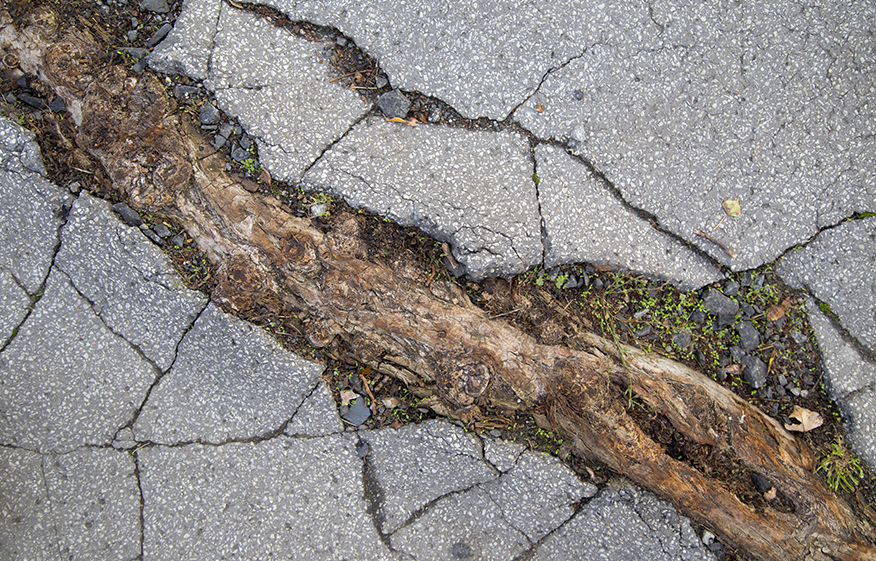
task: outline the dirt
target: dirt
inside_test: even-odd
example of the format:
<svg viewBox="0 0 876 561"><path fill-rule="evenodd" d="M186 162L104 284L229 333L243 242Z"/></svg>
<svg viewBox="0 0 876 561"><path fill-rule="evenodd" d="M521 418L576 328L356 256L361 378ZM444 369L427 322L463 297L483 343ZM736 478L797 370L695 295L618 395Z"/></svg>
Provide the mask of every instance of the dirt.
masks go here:
<svg viewBox="0 0 876 561"><path fill-rule="evenodd" d="M310 220L322 230L332 230L343 217L358 213L366 225L364 239L373 257L409 260L426 284L440 277L456 282L490 317L501 318L547 345L581 346L575 335L582 329L674 359L704 373L785 424L794 405L821 413L826 423L819 429L798 435L822 458L839 437L844 435L841 413L825 394L823 365L803 305L805 295L782 284L769 264L755 271L727 275L740 285L739 300L752 308L751 322L768 336L755 352L769 366L767 386L753 391L734 367L728 351L739 339L731 326L716 328L711 318L697 319L702 293L683 293L668 284L610 268L583 263L563 266L550 271L533 270L511 279L490 279L477 283L450 275L445 245L414 229L401 227L320 194L304 192L296 186L277 182L258 168L229 160L229 166L256 190L271 194L288 205L299 216L309 216L314 202L328 203L328 212ZM349 359L341 346L330 354L309 344L305 336L310 319L304 314L272 315L265 310L255 310L245 318L273 333L290 350L326 365L325 379L339 403L345 390L373 396L372 417L363 425L367 428L397 427L437 416L430 409L420 406L421 397L395 379ZM105 173L89 156L75 147L73 125L68 116L0 100L0 111L36 133L51 181L118 201ZM759 509L766 501L756 488L752 476L705 447L689 443L663 418L651 412L630 394L627 407L641 427L675 457L724 482L741 499ZM129 70L134 61L118 53L118 47L128 45L124 35L134 16L142 23L142 41L166 19L174 20L176 13L160 16L139 10L135 3L103 10L94 3L75 1L62 3L42 2L61 12L63 20L88 31L107 53L104 65L125 61ZM339 45L337 31L289 20L266 8L258 8L270 21L308 39L326 43L328 59L334 66L339 82L372 101L389 87L376 61L351 44ZM570 445L537 416L492 409L466 428L507 438L561 457L585 478L601 483L612 477L611 471L570 454ZM189 287L210 294L214 269L188 238L181 246L166 244L164 249ZM440 101L411 91L413 119L449 126L496 130L514 126L487 120L468 121ZM863 462L865 473L855 492L838 491L864 511L876 505L876 478ZM0 93L20 93L19 73L5 60ZM175 110L195 113L208 96L176 103ZM9 5L13 17L23 17L36 3L16 0ZM163 222L175 233L185 232L182 226L159 215L143 217L148 224ZM799 395L777 393L779 375L800 389ZM30 91L51 100L52 93L35 78L29 80ZM178 83L189 84L187 78L163 77L169 91ZM678 333L689 335L690 345L678 346ZM586 279L586 284L572 288L573 281ZM780 497L771 506L791 503ZM730 558L745 558L740 554L731 552ZM227 143L240 139L240 132Z"/></svg>

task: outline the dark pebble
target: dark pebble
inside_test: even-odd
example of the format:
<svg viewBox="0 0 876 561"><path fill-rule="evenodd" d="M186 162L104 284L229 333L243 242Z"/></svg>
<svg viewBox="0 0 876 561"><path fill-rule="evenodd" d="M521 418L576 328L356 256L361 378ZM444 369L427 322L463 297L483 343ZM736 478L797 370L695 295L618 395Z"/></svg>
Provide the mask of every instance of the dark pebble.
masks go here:
<svg viewBox="0 0 876 561"><path fill-rule="evenodd" d="M724 286L723 291L726 296L734 296L738 294L740 288L739 284L734 281L728 281Z"/></svg>
<svg viewBox="0 0 876 561"><path fill-rule="evenodd" d="M154 243L158 245L162 245L162 241L160 237L155 234L150 228L143 230L144 235L148 238Z"/></svg>
<svg viewBox="0 0 876 561"><path fill-rule="evenodd" d="M732 322L732 320L739 309L739 304L719 291L710 288L703 299L704 308L710 313L719 317L720 323L725 324L728 320Z"/></svg>
<svg viewBox="0 0 876 561"><path fill-rule="evenodd" d="M151 48L158 44L159 42L163 40L172 28L172 26L170 23L166 23L158 29L149 39L145 44L146 48Z"/></svg>
<svg viewBox="0 0 876 561"><path fill-rule="evenodd" d="M743 358L747 355L741 347L734 345L728 349L732 358L734 362L741 362Z"/></svg>
<svg viewBox="0 0 876 561"><path fill-rule="evenodd" d="M136 59L142 59L149 54L149 49L143 48L132 47L128 47L123 49L122 48L122 52Z"/></svg>
<svg viewBox="0 0 876 561"><path fill-rule="evenodd" d="M809 386L813 386L815 382L815 381L812 375L808 374L804 375L802 380L804 385Z"/></svg>
<svg viewBox="0 0 876 561"><path fill-rule="evenodd" d="M143 224L142 220L138 213L129 207L126 203L121 202L115 204L111 207L128 225L138 227Z"/></svg>
<svg viewBox="0 0 876 561"><path fill-rule="evenodd" d="M157 13L166 13L170 10L167 1L168 0L142 0L139 5L140 10L144 10L151 11Z"/></svg>
<svg viewBox="0 0 876 561"><path fill-rule="evenodd" d="M172 234L171 230L167 226L162 223L159 223L152 226L152 229L159 237L164 238L171 236Z"/></svg>
<svg viewBox="0 0 876 561"><path fill-rule="evenodd" d="M575 275L570 275L566 281L563 287L566 289L572 289L581 287L584 283L584 281L580 279Z"/></svg>
<svg viewBox="0 0 876 561"><path fill-rule="evenodd" d="M38 98L25 93L20 93L15 97L20 101L34 108L39 110L43 110L48 109L48 106L43 99Z"/></svg>
<svg viewBox="0 0 876 561"><path fill-rule="evenodd" d="M760 336L757 330L750 321L743 321L736 325L735 330L740 338L740 345L744 350L749 351L755 350L760 343Z"/></svg>
<svg viewBox="0 0 876 561"><path fill-rule="evenodd" d="M138 37L138 31L136 30L130 30L126 33L126 37L128 41L128 42L133 43L137 41Z"/></svg>
<svg viewBox="0 0 876 561"><path fill-rule="evenodd" d="M382 76L378 76L375 80L375 86L378 90L384 87L388 84L388 80L384 77Z"/></svg>
<svg viewBox="0 0 876 561"><path fill-rule="evenodd" d="M145 70L148 60L144 57L136 62L132 67L132 71L137 74L141 73Z"/></svg>
<svg viewBox="0 0 876 561"><path fill-rule="evenodd" d="M211 144L216 150L220 149L224 146L227 141L227 137L220 135L222 134L217 134L214 138Z"/></svg>
<svg viewBox="0 0 876 561"><path fill-rule="evenodd" d="M184 100L190 97L198 95L199 91L198 87L178 84L173 89L174 98L175 97L178 99Z"/></svg>
<svg viewBox="0 0 876 561"><path fill-rule="evenodd" d="M651 333L651 326L649 325L645 325L634 332L635 336L640 338L645 336Z"/></svg>
<svg viewBox="0 0 876 561"><path fill-rule="evenodd" d="M400 90L392 90L381 95L376 102L378 106L387 118L403 118L406 116L411 104L408 98Z"/></svg>
<svg viewBox="0 0 876 561"><path fill-rule="evenodd" d="M743 378L753 389L758 389L764 386L766 382L766 375L767 367L765 363L757 357L751 356L745 356L740 363L744 366L743 373Z"/></svg>
<svg viewBox="0 0 876 561"><path fill-rule="evenodd" d="M16 79L15 83L18 88L23 89L29 89L30 76L26 75L23 75Z"/></svg>
<svg viewBox="0 0 876 561"><path fill-rule="evenodd" d="M49 108L54 112L59 113L63 113L66 109L65 104L63 100L60 96L55 96L49 104Z"/></svg>
<svg viewBox="0 0 876 561"><path fill-rule="evenodd" d="M220 121L221 115L217 108L211 103L207 102L202 105L199 112L199 116L201 124L206 125L217 125Z"/></svg>
<svg viewBox="0 0 876 561"><path fill-rule="evenodd" d="M765 278L764 274L758 274L752 281L750 287L753 290L760 290L763 286Z"/></svg>
<svg viewBox="0 0 876 561"><path fill-rule="evenodd" d="M771 489L772 485L769 479L757 473L753 473L751 477L754 485L758 493L764 494Z"/></svg>
<svg viewBox="0 0 876 561"><path fill-rule="evenodd" d="M361 426L371 415L371 411L365 403L365 398L359 396L353 403L345 413L341 415L343 419L347 420L350 423L355 426Z"/></svg>
<svg viewBox="0 0 876 561"><path fill-rule="evenodd" d="M602 279L601 278L597 278L593 281L593 285L594 289L598 290L602 290L604 287L604 283Z"/></svg>
<svg viewBox="0 0 876 561"><path fill-rule="evenodd" d="M356 451L359 458L364 458L368 455L370 448L367 442L360 442L356 447Z"/></svg>
<svg viewBox="0 0 876 561"><path fill-rule="evenodd" d="M801 345L806 342L807 338L799 331L794 330L796 331L791 331L790 335L793 340L799 345Z"/></svg>
<svg viewBox="0 0 876 561"><path fill-rule="evenodd" d="M464 542L460 541L452 545L450 549L450 552L453 557L457 559L468 559L474 556L475 552Z"/></svg>
<svg viewBox="0 0 876 561"><path fill-rule="evenodd" d="M699 310L694 310L690 315L690 320L698 324L703 324L706 319L706 315L703 311Z"/></svg>
<svg viewBox="0 0 876 561"><path fill-rule="evenodd" d="M701 351L696 349L695 354L695 358L697 362L700 367L704 367L706 364L706 358L705 354Z"/></svg>
<svg viewBox="0 0 876 561"><path fill-rule="evenodd" d="M251 148L252 144L252 140L247 136L245 135L240 138L239 144L244 150L248 150Z"/></svg>
<svg viewBox="0 0 876 561"><path fill-rule="evenodd" d="M673 343L681 349L687 348L691 343L691 334L687 332L680 332L673 335Z"/></svg>
<svg viewBox="0 0 876 561"><path fill-rule="evenodd" d="M176 247L178 248L183 246L185 242L185 238L182 234L178 234L171 239L171 244Z"/></svg>
<svg viewBox="0 0 876 561"><path fill-rule="evenodd" d="M745 302L741 303L741 308L744 314L749 317L753 317L756 313L755 309L749 304Z"/></svg>
<svg viewBox="0 0 876 561"><path fill-rule="evenodd" d="M250 157L249 153L245 150L236 144L232 148L231 152L231 156L234 160L238 162L242 162Z"/></svg>

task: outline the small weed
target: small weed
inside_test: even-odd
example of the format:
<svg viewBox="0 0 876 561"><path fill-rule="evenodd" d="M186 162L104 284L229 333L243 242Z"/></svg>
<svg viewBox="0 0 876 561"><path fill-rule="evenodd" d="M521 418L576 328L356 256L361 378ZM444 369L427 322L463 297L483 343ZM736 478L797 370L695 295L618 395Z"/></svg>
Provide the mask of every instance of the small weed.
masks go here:
<svg viewBox="0 0 876 561"><path fill-rule="evenodd" d="M254 158L248 158L242 162L243 167L248 175L253 175L256 170L256 164Z"/></svg>
<svg viewBox="0 0 876 561"><path fill-rule="evenodd" d="M570 275L563 273L565 274L559 274L556 279L555 284L557 289L560 290L564 289L566 281L568 280L569 276Z"/></svg>
<svg viewBox="0 0 876 561"><path fill-rule="evenodd" d="M864 474L860 461L850 453L844 444L842 436L838 435L832 444L830 450L822 459L816 471L823 471L830 487L835 491L841 488L850 493L854 491Z"/></svg>

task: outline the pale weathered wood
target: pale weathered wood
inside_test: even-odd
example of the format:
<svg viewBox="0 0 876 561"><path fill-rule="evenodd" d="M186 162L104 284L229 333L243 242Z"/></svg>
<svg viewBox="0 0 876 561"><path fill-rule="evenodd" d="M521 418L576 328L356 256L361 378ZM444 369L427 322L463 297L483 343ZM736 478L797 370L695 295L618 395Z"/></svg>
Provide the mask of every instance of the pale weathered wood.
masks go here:
<svg viewBox="0 0 876 561"><path fill-rule="evenodd" d="M627 347L621 349L591 333L580 334L580 349L543 345L500 319L491 319L454 284L437 280L427 284L422 273L408 268L403 261L368 259L358 233L360 220L353 215L327 235L293 215L277 199L247 191L224 172L224 162L199 135L185 114L166 114L167 102L160 84L151 74L129 79L121 69L101 66L101 57L89 40L71 32L56 40L36 63L49 83L82 113L76 143L100 162L112 183L136 209L174 216L219 269L213 299L229 310L244 311L260 305L279 313L292 309L309 313L308 337L322 347L341 337L358 360L399 378L425 395L436 410L465 419L476 418L484 405L545 412L553 424L571 437L578 452L598 460L674 503L686 514L710 527L726 541L759 558L783 561L802 559L876 559L872 528L813 474L814 458L803 442L790 435L774 420L699 373L677 363ZM755 509L738 500L722 483L669 456L632 418L623 392L629 390L687 437L766 477L795 505L794 513Z"/></svg>

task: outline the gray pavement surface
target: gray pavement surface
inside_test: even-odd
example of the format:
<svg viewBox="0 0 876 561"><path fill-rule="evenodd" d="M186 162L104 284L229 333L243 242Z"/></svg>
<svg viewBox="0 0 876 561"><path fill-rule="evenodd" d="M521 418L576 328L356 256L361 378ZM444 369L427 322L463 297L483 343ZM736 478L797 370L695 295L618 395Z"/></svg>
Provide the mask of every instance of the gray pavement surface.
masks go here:
<svg viewBox="0 0 876 561"><path fill-rule="evenodd" d="M513 559L583 548L581 531L558 533L581 516L598 536L629 532L612 517L589 523L589 505L607 493L582 480L557 459L527 451L517 444L474 435L443 419L394 430L357 431L343 425L319 365L290 354L262 330L230 316L185 287L159 249L140 230L121 221L106 202L82 193L76 197L45 181L39 171L14 169L0 171L0 196L10 204L2 209L21 225L47 202L70 202L64 211L43 214L43 250L9 256L20 244L0 247L0 301L13 303L3 317L4 341L0 351L0 559L283 559L340 560ZM662 551L663 559L712 559L687 520L651 495L621 482L629 496L646 498L636 515L652 524L631 526L637 537L606 550L636 558ZM30 138L22 145L0 148L0 158L39 152ZM32 291L16 275L21 271L38 271ZM14 125L0 117L1 130L14 131ZM670 513L665 526L655 520Z"/></svg>
<svg viewBox="0 0 876 561"><path fill-rule="evenodd" d="M876 307L874 219L854 214L876 212L874 117L876 4L835 2L805 9L786 1L761 5L654 2L484 2L472 4L332 0L267 2L295 18L335 27L380 61L392 87L438 97L467 117L514 121L524 132L481 132L383 121L381 113L331 80L325 47L299 39L221 0L186 0L174 28L148 59L152 69L202 79L222 110L238 119L257 145L259 162L276 177L326 191L448 241L472 278L581 261L602 262L695 289L722 278L721 265L740 271L775 261L781 277L811 294L810 318L823 354L829 388L847 416L850 442L876 468ZM598 490L557 462L509 443L475 436L446 421L382 431L353 431L344 426L316 365L281 350L267 335L182 288L158 250L137 229L119 223L106 204L83 194L78 197L46 181L38 147L20 126L0 119L0 559L195 559L280 557L310 559L711 559L689 521L654 496L621 482ZM722 201L737 198L743 212L722 222ZM693 231L702 230L737 253L735 258Z"/></svg>

